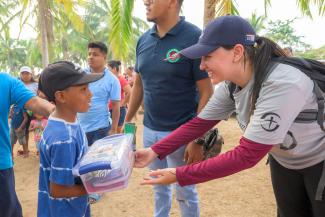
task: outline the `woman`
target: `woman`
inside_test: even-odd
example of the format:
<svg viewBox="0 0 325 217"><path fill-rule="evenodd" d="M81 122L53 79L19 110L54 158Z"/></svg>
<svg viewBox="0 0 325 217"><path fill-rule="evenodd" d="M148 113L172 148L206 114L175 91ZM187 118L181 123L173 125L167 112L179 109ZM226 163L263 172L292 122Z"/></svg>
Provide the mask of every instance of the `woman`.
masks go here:
<svg viewBox="0 0 325 217"><path fill-rule="evenodd" d="M24 66L20 68L20 77L21 81L25 84L26 87L36 95L37 95L38 87L38 83L34 80L31 68L28 66ZM27 151L23 152L25 151L18 150L18 155L23 155L24 157L28 157L29 152L28 148L29 138L29 128L33 115L31 111L27 111L28 116L28 120L26 124L25 132L26 142Z"/></svg>
<svg viewBox="0 0 325 217"><path fill-rule="evenodd" d="M129 101L130 96L131 92L131 87L128 83L126 79L120 74L120 70L121 62L116 60L110 60L108 63L108 67L111 72L118 78L121 86L121 94L120 111L120 115L118 123L118 130L117 128L118 133L122 133L123 131L124 121L126 113L126 106ZM112 106L110 102L109 107L111 115L112 113Z"/></svg>
<svg viewBox="0 0 325 217"><path fill-rule="evenodd" d="M142 184L170 184L176 182L183 186L199 183L227 176L256 165L269 152L269 157L272 181L278 209L278 217L320 217L325 216L324 188L325 180L325 135L316 121L309 123L297 123L295 119L301 111L308 109L317 109L316 97L313 91L313 81L301 71L291 66L282 64L272 65L271 58L285 56L284 52L277 44L263 37L257 37L251 25L242 18L235 16L225 16L212 21L206 28L197 44L181 51L181 54L189 58L201 58L201 69L207 71L213 83L223 80L236 84L232 99L228 82L221 83L207 105L198 116L176 130L171 134L148 149L141 150L136 153L135 167L144 167L157 157L161 159L181 146L201 136L221 120L226 120L234 111L239 124L244 133L237 147L232 150L203 162L177 168L171 168L150 172L150 176L155 178L146 178Z"/></svg>

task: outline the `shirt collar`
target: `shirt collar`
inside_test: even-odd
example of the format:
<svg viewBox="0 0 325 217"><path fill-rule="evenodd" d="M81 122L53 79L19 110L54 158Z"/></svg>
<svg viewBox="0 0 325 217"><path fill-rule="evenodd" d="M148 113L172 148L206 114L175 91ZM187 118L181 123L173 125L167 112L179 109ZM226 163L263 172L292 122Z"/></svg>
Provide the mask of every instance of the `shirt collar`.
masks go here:
<svg viewBox="0 0 325 217"><path fill-rule="evenodd" d="M168 34L169 35L177 35L181 30L182 24L184 23L185 19L185 17L184 16L180 16L180 20L179 21L166 35ZM158 35L157 30L156 23L150 30L150 35L156 36Z"/></svg>
<svg viewBox="0 0 325 217"><path fill-rule="evenodd" d="M85 68L84 71L88 74L92 73L91 72L91 68L89 66ZM105 67L102 73L106 74L109 73L108 67Z"/></svg>

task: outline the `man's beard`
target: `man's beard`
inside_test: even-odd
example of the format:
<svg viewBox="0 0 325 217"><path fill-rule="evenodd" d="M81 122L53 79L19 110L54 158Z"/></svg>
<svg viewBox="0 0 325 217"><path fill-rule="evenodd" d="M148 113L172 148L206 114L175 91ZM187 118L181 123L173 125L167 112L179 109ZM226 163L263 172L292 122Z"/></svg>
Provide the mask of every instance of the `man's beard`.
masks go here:
<svg viewBox="0 0 325 217"><path fill-rule="evenodd" d="M157 18L147 18L148 23L149 22L152 22L156 24Z"/></svg>

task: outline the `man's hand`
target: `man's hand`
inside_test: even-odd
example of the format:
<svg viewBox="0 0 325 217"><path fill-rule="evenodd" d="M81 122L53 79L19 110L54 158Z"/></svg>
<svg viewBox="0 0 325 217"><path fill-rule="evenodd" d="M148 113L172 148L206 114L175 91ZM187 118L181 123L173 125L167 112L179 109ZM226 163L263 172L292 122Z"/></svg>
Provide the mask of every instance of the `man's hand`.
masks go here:
<svg viewBox="0 0 325 217"><path fill-rule="evenodd" d="M157 184L168 185L177 182L176 172L176 168L167 168L165 169L160 169L153 171L149 173L149 177L145 177L143 181L142 180L141 185L159 185Z"/></svg>
<svg viewBox="0 0 325 217"><path fill-rule="evenodd" d="M142 168L145 167L151 163L157 156L157 155L151 148L147 148L145 149L141 149L135 152L135 160L134 167L138 168Z"/></svg>
<svg viewBox="0 0 325 217"><path fill-rule="evenodd" d="M203 152L203 148L202 146L197 144L193 141L187 145L187 146L185 150L184 157L184 161L188 164L190 164L202 161L204 157Z"/></svg>

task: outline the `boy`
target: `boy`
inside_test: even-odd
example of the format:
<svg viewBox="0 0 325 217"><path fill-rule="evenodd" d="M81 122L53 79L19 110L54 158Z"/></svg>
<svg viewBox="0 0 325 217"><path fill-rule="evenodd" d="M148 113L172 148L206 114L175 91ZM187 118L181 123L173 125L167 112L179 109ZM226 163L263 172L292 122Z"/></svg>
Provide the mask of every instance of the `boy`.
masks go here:
<svg viewBox="0 0 325 217"><path fill-rule="evenodd" d="M11 144L12 148L12 153L13 155L14 146L18 139L19 144L23 146L23 151L18 151L18 154L20 154L25 158L29 157L28 156L28 148L26 140L25 132L26 124L28 120L28 117L26 112L23 108L19 108L17 105L13 105L10 111L11 120L10 137Z"/></svg>
<svg viewBox="0 0 325 217"><path fill-rule="evenodd" d="M75 67L73 63L65 61L61 61L49 65L43 71L40 78L40 89L46 96L48 100L55 103L56 108L49 118L40 143L40 171L39 182L38 205L38 217L52 217L56 216L65 217L72 217L90 216L90 210L87 193L84 187L72 174L72 169L85 153L87 145L87 140L85 134L76 119L78 112L87 112L89 108L92 95L88 88L88 83L93 82L101 78L102 74L97 73L87 74L79 68Z"/></svg>

